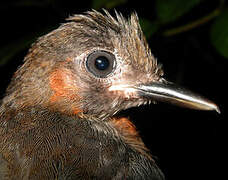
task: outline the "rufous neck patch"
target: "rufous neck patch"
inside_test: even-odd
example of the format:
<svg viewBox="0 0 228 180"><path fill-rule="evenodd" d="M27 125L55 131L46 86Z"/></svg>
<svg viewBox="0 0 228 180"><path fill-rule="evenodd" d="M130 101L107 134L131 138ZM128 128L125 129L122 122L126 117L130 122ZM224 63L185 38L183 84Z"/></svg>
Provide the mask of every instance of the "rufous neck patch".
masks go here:
<svg viewBox="0 0 228 180"><path fill-rule="evenodd" d="M149 151L144 144L138 133L134 124L128 119L124 117L120 117L122 118L113 118L111 122L112 126L119 132L124 141L134 149L148 158L152 160L151 156L150 155Z"/></svg>
<svg viewBox="0 0 228 180"><path fill-rule="evenodd" d="M112 121L112 123L117 130L124 136L128 136L129 135L134 136L138 136L138 133L135 126L130 120L125 117L120 117L122 118L114 118Z"/></svg>

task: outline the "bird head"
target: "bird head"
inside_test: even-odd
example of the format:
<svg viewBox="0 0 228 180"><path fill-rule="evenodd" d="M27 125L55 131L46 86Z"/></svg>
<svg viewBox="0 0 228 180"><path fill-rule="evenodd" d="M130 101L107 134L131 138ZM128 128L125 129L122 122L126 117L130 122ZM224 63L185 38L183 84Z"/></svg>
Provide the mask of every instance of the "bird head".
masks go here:
<svg viewBox="0 0 228 180"><path fill-rule="evenodd" d="M197 109L208 110L215 110L219 111L217 106L210 101L164 80L163 75L163 70L151 52L146 41L139 24L137 15L134 13L127 19L117 12L115 18L105 11L103 14L93 10L82 15L76 15L69 18L67 23L63 24L57 29L40 38L33 45L28 54L25 58L24 63L15 74L7 91L8 96L3 100L13 107L43 106L69 114L94 116L102 119L113 116L118 111L132 107L156 101L164 101Z"/></svg>

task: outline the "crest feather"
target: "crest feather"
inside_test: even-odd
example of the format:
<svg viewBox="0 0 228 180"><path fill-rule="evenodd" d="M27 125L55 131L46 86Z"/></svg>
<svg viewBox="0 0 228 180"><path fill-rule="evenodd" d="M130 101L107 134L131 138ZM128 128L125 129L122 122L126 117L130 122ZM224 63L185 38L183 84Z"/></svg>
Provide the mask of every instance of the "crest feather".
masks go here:
<svg viewBox="0 0 228 180"><path fill-rule="evenodd" d="M112 37L113 33L118 37L118 41L122 41L119 48L126 47L132 58L130 63L138 64L142 68L143 68L147 71L155 71L157 67L157 62L152 54L144 36L141 27L139 23L139 19L136 12L133 12L128 19L124 18L122 14L115 11L115 17L112 16L107 10L103 9L104 14L95 10L89 11L82 15L75 15L67 19L68 20L75 22L80 26L85 26L89 27L94 31L98 31L98 32L107 34L107 37Z"/></svg>

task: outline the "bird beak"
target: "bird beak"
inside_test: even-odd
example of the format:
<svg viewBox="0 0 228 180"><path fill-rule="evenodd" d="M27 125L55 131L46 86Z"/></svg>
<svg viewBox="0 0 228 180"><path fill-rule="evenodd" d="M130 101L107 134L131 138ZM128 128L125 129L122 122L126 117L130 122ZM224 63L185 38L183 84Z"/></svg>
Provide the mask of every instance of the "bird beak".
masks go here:
<svg viewBox="0 0 228 180"><path fill-rule="evenodd" d="M220 113L218 106L211 101L203 97L184 88L178 86L173 83L167 81L163 79L159 80L161 81L152 82L147 84L134 85L117 87L112 87L113 90L117 90L117 89L126 91L131 92L137 93L137 95L143 98L154 101L159 101L171 103L176 105L193 109L202 110L214 110Z"/></svg>
<svg viewBox="0 0 228 180"><path fill-rule="evenodd" d="M214 110L220 113L218 106L211 101L203 97L184 88L178 86L173 83L167 81L163 79L163 80L157 82L153 82L148 84L142 84L134 87L139 95L139 96L150 99L164 102L168 102L176 105L199 110Z"/></svg>

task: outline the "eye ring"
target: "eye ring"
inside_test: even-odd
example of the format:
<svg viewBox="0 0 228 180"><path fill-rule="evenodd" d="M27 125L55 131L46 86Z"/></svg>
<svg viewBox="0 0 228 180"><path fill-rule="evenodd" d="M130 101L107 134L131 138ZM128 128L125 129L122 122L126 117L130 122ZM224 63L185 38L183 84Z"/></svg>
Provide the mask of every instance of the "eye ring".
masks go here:
<svg viewBox="0 0 228 180"><path fill-rule="evenodd" d="M109 76L114 70L115 68L116 60L114 54L111 53L107 51L101 50L96 50L89 54L86 59L86 66L87 70L91 73L96 77L101 78L105 78Z"/></svg>

